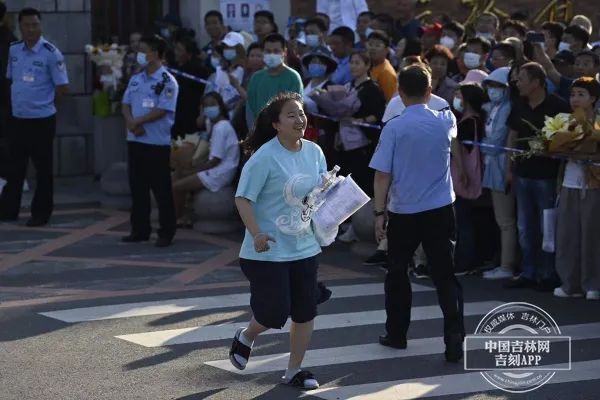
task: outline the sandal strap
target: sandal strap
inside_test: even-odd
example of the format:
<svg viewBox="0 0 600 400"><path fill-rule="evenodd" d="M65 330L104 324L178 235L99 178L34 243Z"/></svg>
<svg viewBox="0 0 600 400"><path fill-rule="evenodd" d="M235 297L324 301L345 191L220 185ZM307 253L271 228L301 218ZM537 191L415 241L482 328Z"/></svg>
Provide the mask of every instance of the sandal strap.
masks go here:
<svg viewBox="0 0 600 400"><path fill-rule="evenodd" d="M232 345L230 350L229 355L238 355L242 357L247 360L248 360L251 352L251 348L247 346L240 341L237 336L235 337L234 337Z"/></svg>
<svg viewBox="0 0 600 400"><path fill-rule="evenodd" d="M294 386L303 387L305 386L305 381L309 379L315 379L314 375L310 372L305 370L299 372L290 380L289 384L290 384Z"/></svg>

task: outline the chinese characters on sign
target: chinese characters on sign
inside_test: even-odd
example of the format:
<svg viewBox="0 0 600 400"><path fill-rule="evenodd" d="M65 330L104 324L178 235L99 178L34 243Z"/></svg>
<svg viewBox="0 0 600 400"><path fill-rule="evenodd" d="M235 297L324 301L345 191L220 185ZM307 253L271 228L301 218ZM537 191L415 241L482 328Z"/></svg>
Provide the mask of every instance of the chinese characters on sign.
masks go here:
<svg viewBox="0 0 600 400"><path fill-rule="evenodd" d="M505 340L493 339L485 342L485 349L490 353L499 353L495 355L495 363L496 367L509 367L532 366L539 366L542 359L542 353L550 353L550 340Z"/></svg>

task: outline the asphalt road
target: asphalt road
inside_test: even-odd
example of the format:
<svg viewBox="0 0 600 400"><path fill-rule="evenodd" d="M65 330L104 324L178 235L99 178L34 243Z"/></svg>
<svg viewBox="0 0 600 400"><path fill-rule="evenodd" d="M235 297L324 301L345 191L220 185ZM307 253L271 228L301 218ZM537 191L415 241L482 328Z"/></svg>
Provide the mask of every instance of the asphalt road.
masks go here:
<svg viewBox="0 0 600 400"><path fill-rule="evenodd" d="M308 367L318 378L324 391L303 393L278 383L285 364L288 337L285 333L273 332L258 339L245 375L233 371L226 360L231 335L238 323L243 324L249 317L245 287L187 292L109 298L0 309L0 398L4 400L47 399L293 399L297 398L320 399L525 399L595 400L600 398L600 303L577 299L560 299L530 290L512 291L502 289L500 282L489 282L476 277L461 278L465 291L467 333L471 333L483 315L498 304L514 301L526 301L541 307L551 314L560 326L575 326L572 345L572 371L559 371L545 387L525 394L513 394L498 390L487 384L479 374L464 370L462 364L447 364L440 353L442 326L435 293L429 280L416 281L408 350L392 350L379 347L377 337L383 330L382 273L375 272L371 278L327 282L334 287L334 298L322 305L307 360Z"/></svg>

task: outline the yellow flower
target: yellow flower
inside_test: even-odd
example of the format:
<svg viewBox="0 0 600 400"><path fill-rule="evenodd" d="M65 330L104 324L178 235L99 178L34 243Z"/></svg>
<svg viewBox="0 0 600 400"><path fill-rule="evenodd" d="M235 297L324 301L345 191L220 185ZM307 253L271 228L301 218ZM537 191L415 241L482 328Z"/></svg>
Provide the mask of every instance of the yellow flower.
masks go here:
<svg viewBox="0 0 600 400"><path fill-rule="evenodd" d="M557 132L562 131L567 131L569 126L569 119L570 115L566 113L560 113L553 117L546 116L544 126L542 129L543 136L547 139L551 139Z"/></svg>

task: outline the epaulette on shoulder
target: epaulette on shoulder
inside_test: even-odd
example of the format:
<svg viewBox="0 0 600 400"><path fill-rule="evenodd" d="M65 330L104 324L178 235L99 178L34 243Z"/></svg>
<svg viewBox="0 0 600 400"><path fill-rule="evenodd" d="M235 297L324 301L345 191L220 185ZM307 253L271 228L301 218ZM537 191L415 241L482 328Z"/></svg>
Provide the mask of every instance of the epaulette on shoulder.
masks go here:
<svg viewBox="0 0 600 400"><path fill-rule="evenodd" d="M10 46L21 44L23 43L23 40L16 40L18 41L14 41L10 43Z"/></svg>
<svg viewBox="0 0 600 400"><path fill-rule="evenodd" d="M56 51L56 47L55 47L51 44L47 42L44 42L43 45L45 48L51 52L52 52Z"/></svg>
<svg viewBox="0 0 600 400"><path fill-rule="evenodd" d="M167 83L171 82L172 78L170 74L167 72L163 72L162 74L163 82Z"/></svg>

